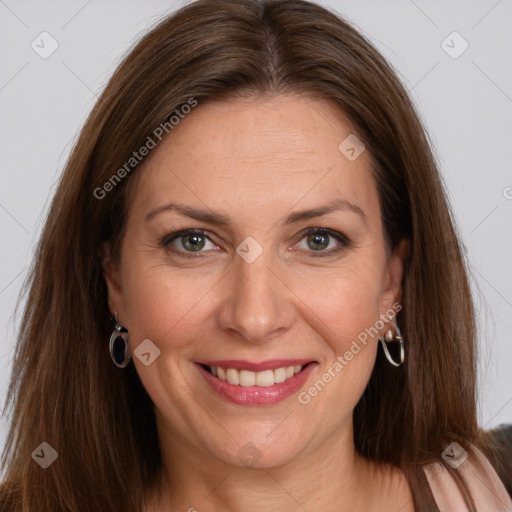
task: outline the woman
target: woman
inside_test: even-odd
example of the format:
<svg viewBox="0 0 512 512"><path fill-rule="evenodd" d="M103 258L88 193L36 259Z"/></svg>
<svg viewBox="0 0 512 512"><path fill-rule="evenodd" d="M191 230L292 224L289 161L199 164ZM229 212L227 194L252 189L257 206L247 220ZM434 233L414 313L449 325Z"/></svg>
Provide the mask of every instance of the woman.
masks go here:
<svg viewBox="0 0 512 512"><path fill-rule="evenodd" d="M465 269L443 187L424 130L402 84L377 50L347 23L318 5L303 1L198 0L166 19L142 39L117 69L90 116L66 166L43 231L32 273L9 394L13 420L4 457L3 508L20 511L309 510L349 511L510 510L512 503L499 476L508 477L490 436L476 425L474 313Z"/></svg>

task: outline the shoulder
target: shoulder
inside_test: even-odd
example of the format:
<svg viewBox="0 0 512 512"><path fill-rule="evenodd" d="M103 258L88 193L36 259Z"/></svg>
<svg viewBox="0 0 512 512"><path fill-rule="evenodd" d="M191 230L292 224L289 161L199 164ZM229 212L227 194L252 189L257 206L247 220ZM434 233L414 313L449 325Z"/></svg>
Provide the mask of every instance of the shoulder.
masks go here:
<svg viewBox="0 0 512 512"><path fill-rule="evenodd" d="M506 488L508 493L512 498L512 424L503 424L489 431L487 431L493 443L492 449L486 455L490 461Z"/></svg>
<svg viewBox="0 0 512 512"><path fill-rule="evenodd" d="M465 482L473 500L477 510L499 512L512 512L512 500L502 480L486 456L474 446L468 453L458 445L460 449L449 454L445 459L447 463L435 462L422 466L429 484L435 501L441 512L467 510L466 500L460 481Z"/></svg>

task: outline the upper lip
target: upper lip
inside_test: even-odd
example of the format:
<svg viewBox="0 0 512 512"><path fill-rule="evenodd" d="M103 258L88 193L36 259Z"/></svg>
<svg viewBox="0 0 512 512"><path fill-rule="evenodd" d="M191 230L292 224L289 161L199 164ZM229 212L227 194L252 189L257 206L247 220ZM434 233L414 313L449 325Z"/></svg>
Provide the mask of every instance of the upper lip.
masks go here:
<svg viewBox="0 0 512 512"><path fill-rule="evenodd" d="M197 363L202 365L219 367L224 368L230 368L253 371L254 372L258 372L268 370L272 370L283 367L302 365L302 366L314 361L310 359L274 359L272 360L268 360L257 363L244 360L216 360L198 361Z"/></svg>

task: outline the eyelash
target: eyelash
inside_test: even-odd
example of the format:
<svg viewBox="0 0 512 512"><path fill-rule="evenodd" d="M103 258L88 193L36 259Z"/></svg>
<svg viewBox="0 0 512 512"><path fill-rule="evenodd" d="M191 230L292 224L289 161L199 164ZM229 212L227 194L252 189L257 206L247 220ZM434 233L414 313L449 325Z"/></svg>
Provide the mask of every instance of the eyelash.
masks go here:
<svg viewBox="0 0 512 512"><path fill-rule="evenodd" d="M312 252L311 257L329 257L335 255L345 248L350 248L352 244L351 240L340 232L324 228L309 228L303 232L299 242L307 236L315 234L326 234L339 242L339 245L335 248L328 251L320 251L316 254L313 254L317 251L305 251L308 252ZM181 257L192 258L197 258L203 256L195 256L193 251L183 251L172 248L169 244L176 239L189 235L194 235L194 234L203 236L214 243L206 234L205 230L199 229L187 229L167 234L160 238L159 245L165 249L169 250ZM196 251L199 253L205 251Z"/></svg>

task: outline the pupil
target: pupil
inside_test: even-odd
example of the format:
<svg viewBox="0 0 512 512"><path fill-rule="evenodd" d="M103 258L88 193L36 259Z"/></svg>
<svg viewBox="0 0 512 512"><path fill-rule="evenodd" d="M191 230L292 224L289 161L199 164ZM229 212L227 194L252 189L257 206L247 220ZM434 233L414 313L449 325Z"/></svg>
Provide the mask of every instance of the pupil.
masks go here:
<svg viewBox="0 0 512 512"><path fill-rule="evenodd" d="M324 248L328 246L328 243L325 243L325 239L327 238L327 235L323 234L313 234L315 235L311 235L309 240L312 241L314 241L315 244L319 244L323 246L323 247L320 248ZM322 243L321 239L322 240L323 238L324 242Z"/></svg>
<svg viewBox="0 0 512 512"><path fill-rule="evenodd" d="M183 238L190 240L188 241L194 240L191 245L190 247L187 247L185 243L183 243L184 248L192 248L194 251L202 248L201 241L202 235L196 234L192 234L194 235L189 235ZM204 246L204 242L203 240L203 244Z"/></svg>

